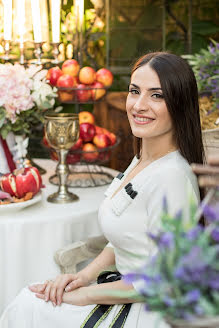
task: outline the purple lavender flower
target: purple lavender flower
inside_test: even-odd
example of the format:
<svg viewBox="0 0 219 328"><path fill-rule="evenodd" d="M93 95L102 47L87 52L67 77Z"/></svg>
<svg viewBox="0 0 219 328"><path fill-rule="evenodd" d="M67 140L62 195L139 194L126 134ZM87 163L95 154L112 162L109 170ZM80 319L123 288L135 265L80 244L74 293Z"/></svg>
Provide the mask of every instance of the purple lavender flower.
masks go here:
<svg viewBox="0 0 219 328"><path fill-rule="evenodd" d="M190 291L185 295L185 299L186 303L190 303L197 302L200 298L201 295L199 290L197 289L195 289Z"/></svg>
<svg viewBox="0 0 219 328"><path fill-rule="evenodd" d="M195 304L193 308L195 312L198 316L203 316L204 315L204 311L202 307L198 304Z"/></svg>
<svg viewBox="0 0 219 328"><path fill-rule="evenodd" d="M150 306L147 304L145 304L144 307L145 311L150 311Z"/></svg>
<svg viewBox="0 0 219 328"><path fill-rule="evenodd" d="M128 273L123 276L123 280L127 283L130 284L135 281L142 280L146 283L150 284L153 283L157 283L161 281L161 277L159 275L155 276L150 276L146 274L142 273Z"/></svg>
<svg viewBox="0 0 219 328"><path fill-rule="evenodd" d="M217 242L219 242L219 227L216 227L212 230L211 235L212 239Z"/></svg>
<svg viewBox="0 0 219 328"><path fill-rule="evenodd" d="M186 311L182 311L181 317L186 320L189 321L195 320L194 319L194 314L193 316L190 312Z"/></svg>
<svg viewBox="0 0 219 328"><path fill-rule="evenodd" d="M162 202L162 207L164 212L167 213L168 213L168 204L166 196L164 196Z"/></svg>
<svg viewBox="0 0 219 328"><path fill-rule="evenodd" d="M219 291L219 272L217 271L213 271L213 272L211 271L208 276L208 286L213 289Z"/></svg>
<svg viewBox="0 0 219 328"><path fill-rule="evenodd" d="M174 245L174 236L172 232L165 232L158 234L157 235L150 232L146 234L157 244L159 248L163 249L164 248L169 248L169 249L173 247Z"/></svg>
<svg viewBox="0 0 219 328"><path fill-rule="evenodd" d="M214 222L219 220L219 206L218 202L215 206L211 206L207 205L203 206L201 203L201 207L203 211L203 213L206 218L208 222Z"/></svg>
<svg viewBox="0 0 219 328"><path fill-rule="evenodd" d="M209 50L211 54L215 54L215 50L217 50L211 45L213 44L210 44L209 49Z"/></svg>
<svg viewBox="0 0 219 328"><path fill-rule="evenodd" d="M183 213L181 209L177 211L174 217L174 219L178 220L182 219L182 213Z"/></svg>
<svg viewBox="0 0 219 328"><path fill-rule="evenodd" d="M191 229L187 232L185 237L189 240L191 241L195 240L199 237L200 233L204 232L203 231L203 228L199 225L197 225L197 226Z"/></svg>
<svg viewBox="0 0 219 328"><path fill-rule="evenodd" d="M161 234L159 241L159 247L162 247L170 249L174 246L174 236L172 232L165 232Z"/></svg>
<svg viewBox="0 0 219 328"><path fill-rule="evenodd" d="M123 279L127 284L131 284L136 281L139 280L149 281L148 276L146 274L140 273L127 273L129 274L125 274L123 277Z"/></svg>
<svg viewBox="0 0 219 328"><path fill-rule="evenodd" d="M147 236L156 242L159 240L159 236L151 232L149 232L148 231Z"/></svg>
<svg viewBox="0 0 219 328"><path fill-rule="evenodd" d="M201 248L197 246L193 246L189 253L182 257L174 271L174 276L182 281L191 283L192 282L199 283L203 283L204 282L206 273L207 265L205 262Z"/></svg>
<svg viewBox="0 0 219 328"><path fill-rule="evenodd" d="M211 84L219 85L218 84L218 80L216 79L211 79Z"/></svg>
<svg viewBox="0 0 219 328"><path fill-rule="evenodd" d="M166 295L163 299L164 304L169 307L170 307L174 306L175 302L173 299L167 296Z"/></svg>
<svg viewBox="0 0 219 328"><path fill-rule="evenodd" d="M202 78L205 79L209 77L209 74L206 73L202 75Z"/></svg>

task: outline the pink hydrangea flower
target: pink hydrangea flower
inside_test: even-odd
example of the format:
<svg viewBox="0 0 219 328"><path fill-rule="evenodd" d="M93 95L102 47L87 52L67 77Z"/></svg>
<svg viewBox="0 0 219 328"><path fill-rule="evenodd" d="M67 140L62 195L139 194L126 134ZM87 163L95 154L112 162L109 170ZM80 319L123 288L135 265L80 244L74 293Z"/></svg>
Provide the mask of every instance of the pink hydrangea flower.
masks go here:
<svg viewBox="0 0 219 328"><path fill-rule="evenodd" d="M33 85L33 80L28 76L24 67L18 64L13 65L11 64L0 64L0 106L5 108L6 112L6 118L10 120L12 123L16 122L19 114L23 111L29 110L35 105L31 93Z"/></svg>

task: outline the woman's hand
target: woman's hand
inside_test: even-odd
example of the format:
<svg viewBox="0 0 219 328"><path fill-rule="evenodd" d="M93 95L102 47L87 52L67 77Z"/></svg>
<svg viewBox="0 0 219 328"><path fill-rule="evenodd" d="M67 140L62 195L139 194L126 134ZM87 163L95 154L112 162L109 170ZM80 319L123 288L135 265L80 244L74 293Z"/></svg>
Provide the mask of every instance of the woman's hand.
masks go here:
<svg viewBox="0 0 219 328"><path fill-rule="evenodd" d="M84 306L89 304L88 301L88 294L87 296L88 287L82 287L70 292L68 292L63 294L63 303L65 303L80 306Z"/></svg>
<svg viewBox="0 0 219 328"><path fill-rule="evenodd" d="M31 286L29 288L32 292L36 293L36 296L46 301L52 301L53 305L60 305L62 302L62 298L64 291L69 292L80 287L88 286L89 282L89 281L86 276L83 272L80 272L76 274L64 274L57 276L57 277L53 282L52 280L48 281L47 281L43 284L39 284Z"/></svg>
<svg viewBox="0 0 219 328"><path fill-rule="evenodd" d="M88 305L87 298L87 288L85 287L80 287L82 288L78 288L70 292L64 292L62 296L62 302L65 303L79 306L83 306ZM38 294L36 294L37 297L43 300L45 300L44 298L44 294L42 293ZM53 303L54 306L57 305Z"/></svg>

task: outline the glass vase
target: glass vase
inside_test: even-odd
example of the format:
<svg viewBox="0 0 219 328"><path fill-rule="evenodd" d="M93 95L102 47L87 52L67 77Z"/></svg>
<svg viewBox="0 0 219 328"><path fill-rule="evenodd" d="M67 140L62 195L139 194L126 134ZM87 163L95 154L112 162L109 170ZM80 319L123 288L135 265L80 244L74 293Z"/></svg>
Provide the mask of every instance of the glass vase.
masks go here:
<svg viewBox="0 0 219 328"><path fill-rule="evenodd" d="M41 175L46 173L46 170L40 167L40 166L33 162L33 160L29 158L28 153L28 151L29 137L25 135L17 135L11 132L10 132L7 137L7 141L8 145L13 157L13 159L17 169L27 167L33 166L37 168L39 171Z"/></svg>

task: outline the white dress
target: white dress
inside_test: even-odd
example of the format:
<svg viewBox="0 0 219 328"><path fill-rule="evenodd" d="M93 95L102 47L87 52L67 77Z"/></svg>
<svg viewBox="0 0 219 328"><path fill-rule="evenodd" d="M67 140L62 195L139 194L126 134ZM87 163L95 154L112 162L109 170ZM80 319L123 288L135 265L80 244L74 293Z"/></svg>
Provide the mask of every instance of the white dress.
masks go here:
<svg viewBox="0 0 219 328"><path fill-rule="evenodd" d="M186 221L188 213L189 196L199 203L199 192L197 180L186 160L182 157L177 150L155 161L145 168L131 180L132 189L138 193L134 199L129 196L125 188L122 189L112 197L114 193L123 182L126 176L135 166L138 162L137 158L135 157L121 179L115 178L106 192L106 197L101 206L99 212L99 219L104 234L109 241L108 247L114 247L117 269L122 274L139 269L156 251L154 244L150 241L145 232L152 232L158 229L160 222L160 215L162 211L163 201L165 195L168 205L169 213L174 214L182 208ZM65 304L55 307L49 302L47 303L35 297L34 293L30 292L28 288L24 288L7 308L0 319L0 328L79 328L95 305L83 306L84 307ZM146 312L142 303L136 303L132 305L124 328L151 328L155 327L158 319L158 315L154 313L150 313ZM121 307L121 305L115 305L109 314L99 326L101 328L105 328L109 326ZM159 328L166 328L170 327L161 320ZM138 290L138 283L133 285Z"/></svg>

